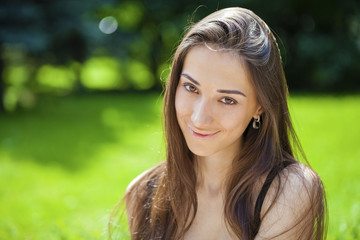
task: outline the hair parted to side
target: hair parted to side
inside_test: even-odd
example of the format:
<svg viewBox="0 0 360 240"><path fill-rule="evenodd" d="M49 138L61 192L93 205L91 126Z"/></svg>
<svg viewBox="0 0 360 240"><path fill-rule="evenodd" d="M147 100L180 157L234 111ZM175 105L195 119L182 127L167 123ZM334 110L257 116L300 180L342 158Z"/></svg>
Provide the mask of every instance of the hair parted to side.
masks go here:
<svg viewBox="0 0 360 240"><path fill-rule="evenodd" d="M187 145L176 118L175 101L175 94L186 55L193 47L206 44L217 47L217 49L231 52L244 61L250 74L252 83L256 93L258 103L262 106L261 125L260 129L254 129L250 123L243 135L243 142L242 151L233 161L232 171L229 175L227 182L226 196L224 214L228 228L241 239L254 239L258 230L252 223L254 219L254 187L260 177L266 175L269 169L285 161L296 162L295 157L296 152L300 152L300 157L306 160L292 125L287 104L288 91L278 46L275 37L263 20L249 10L235 7L220 10L211 14L192 26L183 38L174 55L171 72L166 87L164 99L164 124L167 149L166 160L146 173L125 195L126 203L131 207L132 217L128 219L132 239L182 239L192 223L196 213L197 207L196 182L197 178L194 167L194 157ZM314 184L307 191L312 202L311 207L302 217L311 219L303 229L303 239L324 239L325 228L326 203L322 182L315 172L311 172L314 176ZM281 184L277 184L278 188L277 194L281 192Z"/></svg>

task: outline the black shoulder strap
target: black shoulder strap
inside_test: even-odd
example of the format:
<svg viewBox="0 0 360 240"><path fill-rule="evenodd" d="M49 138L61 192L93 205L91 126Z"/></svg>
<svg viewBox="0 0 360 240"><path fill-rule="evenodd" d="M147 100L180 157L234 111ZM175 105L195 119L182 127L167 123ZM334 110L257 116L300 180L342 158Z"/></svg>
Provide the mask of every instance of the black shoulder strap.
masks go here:
<svg viewBox="0 0 360 240"><path fill-rule="evenodd" d="M271 184L276 176L285 168L291 164L294 163L289 161L285 161L275 166L269 173L259 194L255 205L254 218L254 231L257 233L260 227L261 220L260 217L262 206L266 195L269 189Z"/></svg>

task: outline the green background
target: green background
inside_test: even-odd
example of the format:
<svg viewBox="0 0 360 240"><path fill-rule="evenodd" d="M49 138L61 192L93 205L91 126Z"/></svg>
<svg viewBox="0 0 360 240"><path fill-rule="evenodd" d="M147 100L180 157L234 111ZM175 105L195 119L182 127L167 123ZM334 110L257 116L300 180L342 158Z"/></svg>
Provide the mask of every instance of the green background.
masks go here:
<svg viewBox="0 0 360 240"><path fill-rule="evenodd" d="M30 111L23 111L0 118L0 138L2 139L0 151L0 239L105 239L107 235L107 227L110 211L121 198L128 183L138 174L164 159L163 137L161 122L161 107L162 97L158 94L106 94L43 98L39 106ZM360 112L356 110L360 104L360 95L339 96L323 95L296 95L290 98L290 107L295 126L311 165L320 175L324 182L327 194L330 220L328 239L360 239L360 183L359 170L360 151L358 144L360 128L355 124L360 117ZM128 239L125 218L121 227L115 228L121 239Z"/></svg>
<svg viewBox="0 0 360 240"><path fill-rule="evenodd" d="M360 128L358 122L360 118L360 2L356 0L276 0L272 1L252 0L188 0L176 1L154 0L99 0L76 1L13 0L0 3L0 239L106 239L110 213L114 206L122 197L128 183L137 175L165 158L161 119L162 87L169 72L169 63L184 30L193 22L218 9L234 6L247 7L263 18L277 36L291 95L289 102L294 124L310 163L323 179L328 199L329 213L329 239L360 239ZM117 21L117 30L110 35L99 30L99 22L110 15ZM114 227L118 239L128 239L126 219L122 217L119 227Z"/></svg>

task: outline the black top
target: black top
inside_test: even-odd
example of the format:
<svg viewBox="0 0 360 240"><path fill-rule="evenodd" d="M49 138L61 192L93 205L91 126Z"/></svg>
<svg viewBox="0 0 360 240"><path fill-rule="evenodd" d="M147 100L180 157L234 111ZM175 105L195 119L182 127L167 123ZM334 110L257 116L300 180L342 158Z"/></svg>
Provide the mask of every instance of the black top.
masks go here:
<svg viewBox="0 0 360 240"><path fill-rule="evenodd" d="M263 203L266 195L269 189L271 184L275 178L282 170L294 162L286 161L285 161L280 164L276 165L269 173L259 194L255 205L254 218L254 226L255 236L259 230L261 222L260 216Z"/></svg>

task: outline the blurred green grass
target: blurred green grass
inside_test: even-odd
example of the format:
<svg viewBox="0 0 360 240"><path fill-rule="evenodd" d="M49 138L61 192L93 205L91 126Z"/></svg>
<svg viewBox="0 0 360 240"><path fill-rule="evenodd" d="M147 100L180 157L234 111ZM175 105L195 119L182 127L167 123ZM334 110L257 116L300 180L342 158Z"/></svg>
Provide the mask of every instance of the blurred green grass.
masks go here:
<svg viewBox="0 0 360 240"><path fill-rule="evenodd" d="M164 158L163 140L161 122L161 97L157 94L84 95L64 97L42 97L34 110L17 112L0 118L0 239L107 239L107 225L112 207L121 198L128 183L138 174ZM330 218L328 239L360 239L360 176L360 149L358 145L360 130L356 120L360 118L360 96L307 96L295 95L290 100L290 107L295 126L309 161L322 178L327 192ZM128 239L125 224L121 228L123 239Z"/></svg>

